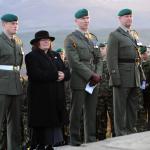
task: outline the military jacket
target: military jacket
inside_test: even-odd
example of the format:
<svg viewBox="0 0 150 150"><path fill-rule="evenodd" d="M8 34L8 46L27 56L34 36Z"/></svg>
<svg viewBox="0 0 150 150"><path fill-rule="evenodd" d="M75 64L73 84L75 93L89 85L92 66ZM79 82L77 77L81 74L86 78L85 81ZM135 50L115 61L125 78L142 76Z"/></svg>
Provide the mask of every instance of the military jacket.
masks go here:
<svg viewBox="0 0 150 150"><path fill-rule="evenodd" d="M140 85L140 75L139 66L137 62L136 64L136 60L139 56L138 55L138 50L137 52L138 47L136 41L126 32L121 28L119 26L119 28L110 34L108 41L107 59L108 61L108 68L110 75L110 82L109 82L111 86L133 87L139 87Z"/></svg>
<svg viewBox="0 0 150 150"><path fill-rule="evenodd" d="M64 45L68 59L70 65L71 71L71 79L70 84L72 89L84 89L86 85L89 81L91 77L94 72L100 74L98 75L102 75L102 63L100 53L97 45L96 44L96 39L88 39L79 31L77 30L69 34L65 40L65 45Z"/></svg>
<svg viewBox="0 0 150 150"><path fill-rule="evenodd" d="M3 33L1 34L0 35L0 65L4 65L19 66L21 67L23 59L23 52L22 43L20 39L16 36L14 42L13 42ZM0 69L0 94L13 95L18 95L22 94L22 86L20 80L20 72L16 70L4 70Z"/></svg>

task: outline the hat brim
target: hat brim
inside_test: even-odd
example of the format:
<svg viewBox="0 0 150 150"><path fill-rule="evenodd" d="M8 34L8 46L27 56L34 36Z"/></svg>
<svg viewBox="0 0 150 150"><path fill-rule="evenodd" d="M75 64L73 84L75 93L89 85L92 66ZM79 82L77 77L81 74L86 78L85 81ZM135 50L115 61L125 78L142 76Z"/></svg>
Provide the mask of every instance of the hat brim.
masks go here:
<svg viewBox="0 0 150 150"><path fill-rule="evenodd" d="M36 43L42 39L50 39L52 41L56 40L55 39L55 37L42 37L40 38L36 38L31 40L30 43L32 46L35 42Z"/></svg>

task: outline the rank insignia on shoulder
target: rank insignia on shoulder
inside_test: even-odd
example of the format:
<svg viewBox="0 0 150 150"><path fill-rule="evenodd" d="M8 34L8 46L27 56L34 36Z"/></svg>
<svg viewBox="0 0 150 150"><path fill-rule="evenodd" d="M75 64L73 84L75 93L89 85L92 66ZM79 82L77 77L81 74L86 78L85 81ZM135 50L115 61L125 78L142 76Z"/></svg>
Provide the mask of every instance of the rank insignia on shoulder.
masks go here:
<svg viewBox="0 0 150 150"><path fill-rule="evenodd" d="M77 48L76 42L75 44L73 41L72 46L75 48Z"/></svg>

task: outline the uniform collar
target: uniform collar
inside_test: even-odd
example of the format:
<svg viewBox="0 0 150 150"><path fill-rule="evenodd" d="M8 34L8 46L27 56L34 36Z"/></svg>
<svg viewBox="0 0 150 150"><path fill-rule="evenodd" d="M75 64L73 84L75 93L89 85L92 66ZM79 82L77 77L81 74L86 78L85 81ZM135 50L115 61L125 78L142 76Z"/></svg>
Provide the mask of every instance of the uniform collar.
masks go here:
<svg viewBox="0 0 150 150"><path fill-rule="evenodd" d="M11 40L12 39L14 39L15 35L11 36L5 31L3 31L7 38Z"/></svg>
<svg viewBox="0 0 150 150"><path fill-rule="evenodd" d="M130 32L132 30L130 29L129 29L122 25L120 25L121 29L122 29L126 32Z"/></svg>
<svg viewBox="0 0 150 150"><path fill-rule="evenodd" d="M87 32L80 30L82 29L77 28L77 30L83 34L84 35L86 34L84 33L89 33L89 31L85 31Z"/></svg>

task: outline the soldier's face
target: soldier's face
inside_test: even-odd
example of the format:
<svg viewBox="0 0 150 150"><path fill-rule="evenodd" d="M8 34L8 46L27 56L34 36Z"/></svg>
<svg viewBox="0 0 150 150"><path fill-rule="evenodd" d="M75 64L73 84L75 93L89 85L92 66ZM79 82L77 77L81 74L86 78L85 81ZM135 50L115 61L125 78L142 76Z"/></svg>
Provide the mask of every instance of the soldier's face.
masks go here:
<svg viewBox="0 0 150 150"><path fill-rule="evenodd" d="M146 51L144 54L141 54L141 59L143 60L147 60L148 59L148 55Z"/></svg>
<svg viewBox="0 0 150 150"><path fill-rule="evenodd" d="M119 19L120 23L127 28L130 28L132 23L132 15L123 15L125 16L120 16Z"/></svg>
<svg viewBox="0 0 150 150"><path fill-rule="evenodd" d="M2 25L4 29L6 32L7 33L10 35L13 35L17 33L18 29L18 21L14 21L12 22L3 22Z"/></svg>
<svg viewBox="0 0 150 150"><path fill-rule="evenodd" d="M85 16L83 17L75 20L75 21L77 25L80 29L84 31L88 30L89 25L90 21L90 17L89 16Z"/></svg>
<svg viewBox="0 0 150 150"><path fill-rule="evenodd" d="M65 56L65 52L59 52L61 58L64 62Z"/></svg>
<svg viewBox="0 0 150 150"><path fill-rule="evenodd" d="M147 55L150 56L150 48L147 48Z"/></svg>
<svg viewBox="0 0 150 150"><path fill-rule="evenodd" d="M106 48L107 50L106 46L104 47L100 47L100 52L103 58L104 57L106 56Z"/></svg>

